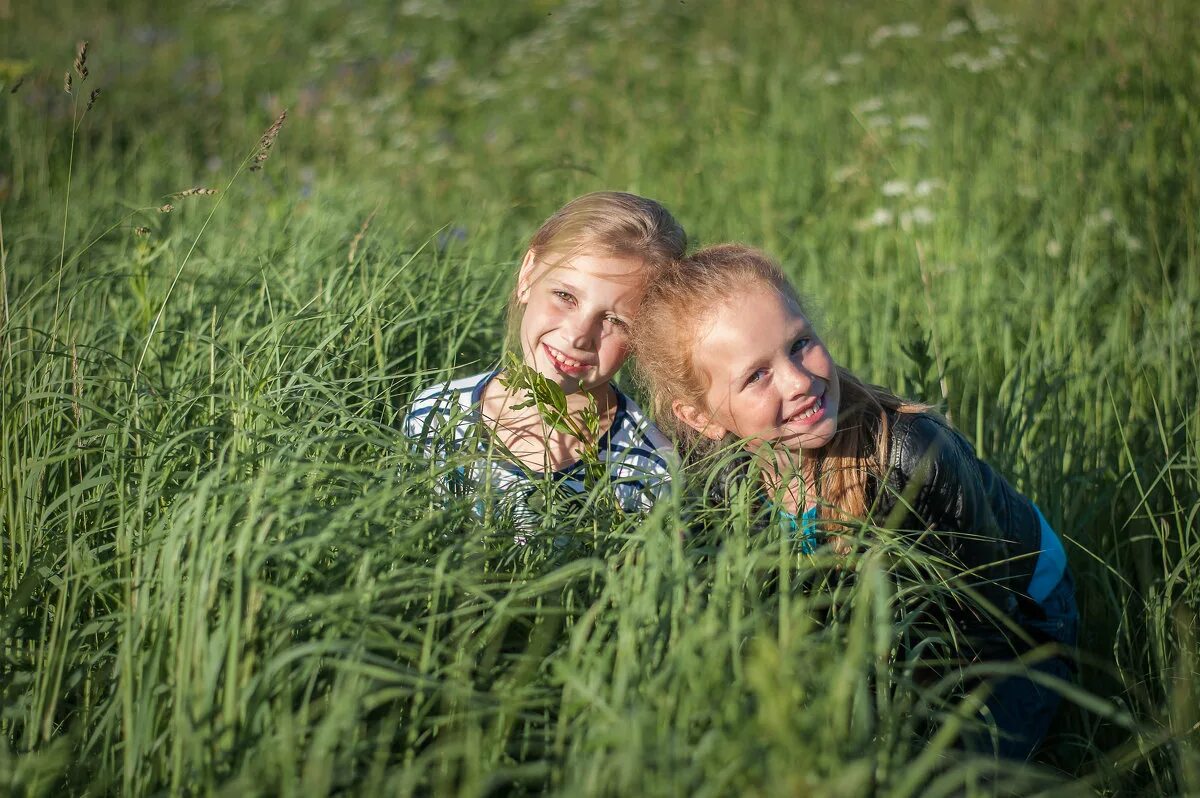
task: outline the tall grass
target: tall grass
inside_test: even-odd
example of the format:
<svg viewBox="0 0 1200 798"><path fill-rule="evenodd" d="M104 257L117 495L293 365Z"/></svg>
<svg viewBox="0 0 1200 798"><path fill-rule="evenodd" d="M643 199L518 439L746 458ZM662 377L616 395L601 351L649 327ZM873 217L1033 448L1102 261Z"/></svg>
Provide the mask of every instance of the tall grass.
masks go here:
<svg viewBox="0 0 1200 798"><path fill-rule="evenodd" d="M863 6L853 12L779 4L439 4L203 3L180 9L133 3L106 9L12 7L0 30L0 265L4 301L0 449L0 791L18 795L105 794L1035 794L1185 795L1200 790L1197 639L1200 614L1200 477L1196 315L1200 303L1196 75L1188 35L1200 21L1192 4ZM911 576L925 565L882 534L853 562L800 557L775 534L756 534L746 505L709 519L683 491L642 519L582 513L527 547L459 503L436 500L439 467L413 458L397 434L406 403L420 385L490 366L498 354L507 281L532 226L568 198L596 187L635 190L666 202L700 243L743 238L779 256L811 299L835 357L866 377L941 401L983 454L1035 500L1067 541L1084 615L1080 679L1035 766L1001 767L953 747L978 695L928 668L946 649L918 619L939 590ZM90 40L88 80L67 97L60 86L78 39ZM239 172L283 107L289 114L260 173ZM76 104L95 85L105 90L85 115ZM219 195L170 196L195 185L220 188Z"/></svg>

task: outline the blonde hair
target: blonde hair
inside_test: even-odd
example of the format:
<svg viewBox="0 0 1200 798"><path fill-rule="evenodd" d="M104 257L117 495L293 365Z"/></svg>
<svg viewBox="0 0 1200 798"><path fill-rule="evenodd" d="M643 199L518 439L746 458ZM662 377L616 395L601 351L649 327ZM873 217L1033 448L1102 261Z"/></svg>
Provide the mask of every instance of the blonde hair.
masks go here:
<svg viewBox="0 0 1200 798"><path fill-rule="evenodd" d="M532 255L540 266L533 279L539 278L564 261L581 254L634 259L642 262L645 273L651 276L684 257L687 244L686 232L665 207L654 200L626 192L602 191L583 195L566 204L545 221L533 235L527 248L526 257ZM508 302L507 345L519 352L518 334L524 311L519 284L514 286Z"/></svg>
<svg viewBox="0 0 1200 798"><path fill-rule="evenodd" d="M707 376L695 365L694 349L703 325L709 323L714 312L732 297L755 286L768 286L794 302L806 317L805 304L778 265L758 249L739 244L721 244L701 250L652 278L634 326L634 346L639 372L651 401L656 421L686 454L705 455L733 440L711 441L674 415L675 401L706 409ZM928 407L904 400L887 389L864 382L840 365L837 369L842 397L837 430L828 445L806 454L805 463L815 475L824 518L830 511L843 518L861 519L867 516L867 486L870 475L881 476L886 469L888 450L888 412L923 412Z"/></svg>

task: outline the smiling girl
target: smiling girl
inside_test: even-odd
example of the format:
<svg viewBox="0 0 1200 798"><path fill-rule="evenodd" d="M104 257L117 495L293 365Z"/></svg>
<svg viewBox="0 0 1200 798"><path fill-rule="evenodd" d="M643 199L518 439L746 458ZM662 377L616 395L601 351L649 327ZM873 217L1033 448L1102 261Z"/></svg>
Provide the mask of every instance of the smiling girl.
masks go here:
<svg viewBox="0 0 1200 798"><path fill-rule="evenodd" d="M803 550L812 551L825 539L846 546L842 535L862 520L917 533L922 545L958 569L961 580L1036 639L1074 646L1079 618L1063 546L1036 506L980 459L966 439L926 406L910 402L881 387L868 385L837 364L815 330L798 294L775 263L758 251L741 245L721 245L702 250L654 279L643 301L636 334L639 365L646 376L657 417L686 454L739 442L750 454L760 480L759 496L791 529ZM1014 678L997 683L987 705L1001 732L999 754L1025 759L1045 733L1060 698L1030 679ZM1071 670L1063 656L1041 662L1036 668L1064 678ZM967 634L996 629L996 620L967 614L979 624Z"/></svg>
<svg viewBox="0 0 1200 798"><path fill-rule="evenodd" d="M405 433L437 461L465 451L472 461L453 472L458 486L478 496L488 494L519 529L536 527L545 513L533 510L558 497L584 494L587 488L581 452L587 449L604 464L619 506L628 512L647 507L667 482L673 452L667 440L644 417L639 407L613 384L612 379L629 355L631 328L649 277L683 257L687 236L665 207L652 200L622 192L597 192L574 199L548 219L533 236L521 262L509 306L509 345L527 366L563 391L571 429L586 430L585 414L599 418L589 441L549 424L529 395L498 369L432 387L418 395L405 421Z"/></svg>

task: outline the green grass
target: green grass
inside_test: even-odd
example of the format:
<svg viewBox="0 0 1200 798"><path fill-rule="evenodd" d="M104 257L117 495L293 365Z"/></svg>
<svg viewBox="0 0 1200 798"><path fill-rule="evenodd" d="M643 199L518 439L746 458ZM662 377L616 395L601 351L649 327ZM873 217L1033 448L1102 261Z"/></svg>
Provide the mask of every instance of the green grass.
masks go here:
<svg viewBox="0 0 1200 798"><path fill-rule="evenodd" d="M0 352L0 793L19 795L639 794L886 795L1021 794L1185 795L1200 792L1200 425L1196 320L1200 304L1200 68L1193 41L1200 14L1192 3L975 4L589 3L241 3L6 4L0 0L0 230L4 317ZM1083 610L1081 677L1034 768L999 768L949 747L971 697L921 674L939 644L911 622L938 590L913 581L914 558L882 541L853 563L808 561L770 535L752 535L743 506L721 520L720 536L677 536L686 501L667 501L645 521L582 515L567 525L568 544L522 546L463 507L430 501L438 470L409 457L397 433L406 402L420 385L486 367L499 356L504 298L525 241L539 221L572 196L602 187L635 191L664 201L699 243L745 239L780 258L813 305L834 357L865 377L941 403L987 458L1033 498L1066 539ZM261 173L244 170L260 136L285 106L290 115ZM89 78L65 95L61 82L79 38L90 39ZM927 338L943 373L914 365L903 349ZM168 195L196 185L220 193L169 200Z"/></svg>

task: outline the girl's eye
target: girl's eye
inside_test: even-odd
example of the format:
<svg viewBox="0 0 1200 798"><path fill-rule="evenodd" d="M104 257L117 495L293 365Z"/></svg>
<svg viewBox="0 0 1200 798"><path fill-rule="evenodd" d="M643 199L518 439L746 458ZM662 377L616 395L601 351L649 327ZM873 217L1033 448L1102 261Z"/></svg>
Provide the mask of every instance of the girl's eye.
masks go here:
<svg viewBox="0 0 1200 798"><path fill-rule="evenodd" d="M555 297L564 302L573 303L574 299L573 295L566 291L555 289L552 292Z"/></svg>
<svg viewBox="0 0 1200 798"><path fill-rule="evenodd" d="M626 331L629 325L623 320L614 316L610 316L605 319L611 326L620 331Z"/></svg>
<svg viewBox="0 0 1200 798"><path fill-rule="evenodd" d="M791 350L793 354L807 348L811 342L812 339L808 337L799 337L793 344Z"/></svg>
<svg viewBox="0 0 1200 798"><path fill-rule="evenodd" d="M749 387L759 383L766 376L767 370L765 369L758 369L749 376L746 382L746 386Z"/></svg>

